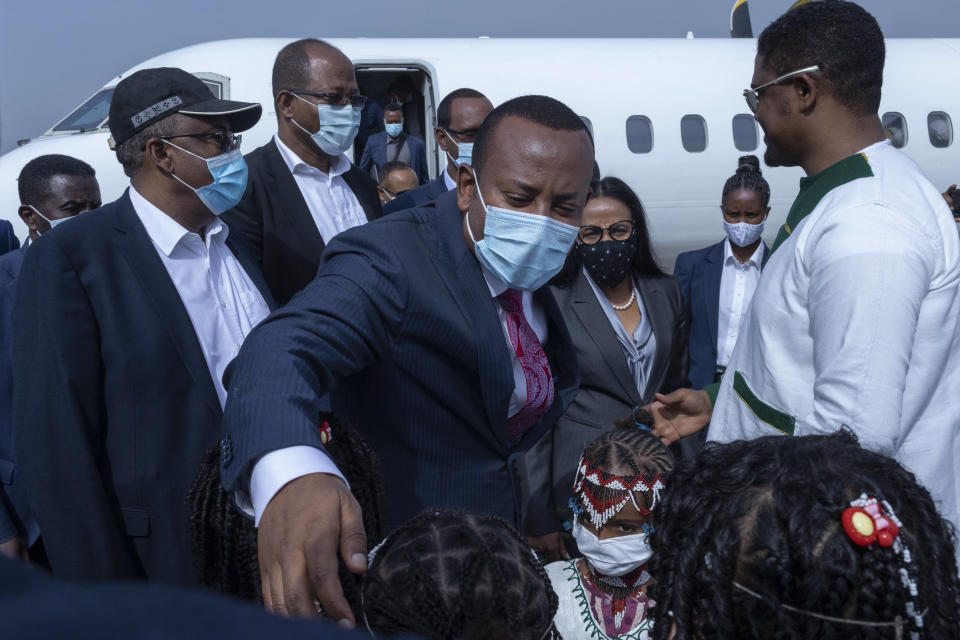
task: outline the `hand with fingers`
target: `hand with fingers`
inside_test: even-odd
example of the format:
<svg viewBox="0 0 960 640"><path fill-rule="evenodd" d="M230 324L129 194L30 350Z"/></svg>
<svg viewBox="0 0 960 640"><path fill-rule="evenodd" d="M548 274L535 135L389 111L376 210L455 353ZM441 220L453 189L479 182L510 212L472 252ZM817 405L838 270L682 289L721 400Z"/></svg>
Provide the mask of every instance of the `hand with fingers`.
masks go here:
<svg viewBox="0 0 960 640"><path fill-rule="evenodd" d="M570 559L563 538L563 534L559 532L527 538L528 543L541 557L543 564L547 564L557 561Z"/></svg>
<svg viewBox="0 0 960 640"><path fill-rule="evenodd" d="M652 432L668 445L682 438L699 432L709 424L712 413L712 403L706 391L689 389L680 389L668 394L656 394L654 402L644 407L654 418L654 426Z"/></svg>
<svg viewBox="0 0 960 640"><path fill-rule="evenodd" d="M324 614L343 628L354 629L356 620L345 598L338 577L338 551L349 571L359 574L367 569L366 540L360 506L343 481L335 476L316 473L300 477L284 486L266 507L258 527L258 553L264 602L268 610L284 616L313 617L319 615L315 601L319 602Z"/></svg>
<svg viewBox="0 0 960 640"><path fill-rule="evenodd" d="M28 548L21 537L17 536L13 536L12 538L0 543L0 555L11 558L23 560L29 564L30 562Z"/></svg>

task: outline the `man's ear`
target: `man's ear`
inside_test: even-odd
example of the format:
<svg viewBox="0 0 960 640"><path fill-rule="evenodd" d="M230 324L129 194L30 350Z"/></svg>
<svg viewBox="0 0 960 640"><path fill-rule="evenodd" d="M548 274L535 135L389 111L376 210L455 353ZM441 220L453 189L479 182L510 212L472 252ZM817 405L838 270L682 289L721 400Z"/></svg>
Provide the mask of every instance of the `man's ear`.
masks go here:
<svg viewBox="0 0 960 640"><path fill-rule="evenodd" d="M809 114L815 107L819 93L820 88L815 78L807 74L800 74L795 80L793 84L796 98L798 102L798 111L803 114Z"/></svg>
<svg viewBox="0 0 960 640"><path fill-rule="evenodd" d="M286 91L280 91L275 97L275 105L277 114L282 115L285 119L289 119L293 117L293 101L297 99L290 93Z"/></svg>
<svg viewBox="0 0 960 640"><path fill-rule="evenodd" d="M764 220L766 220L769 215L771 208L770 206L767 206L764 213Z"/></svg>
<svg viewBox="0 0 960 640"><path fill-rule="evenodd" d="M444 131L441 127L435 127L435 138L438 145L442 150L446 152L448 151L447 146L448 141L446 135Z"/></svg>
<svg viewBox="0 0 960 640"><path fill-rule="evenodd" d="M38 231L37 226L37 217L35 212L29 206L21 205L17 211L19 217L31 231Z"/></svg>
<svg viewBox="0 0 960 640"><path fill-rule="evenodd" d="M457 169L457 195L458 209L464 212L468 210L474 198L475 190L476 186L474 173L471 167L467 165L460 165Z"/></svg>
<svg viewBox="0 0 960 640"><path fill-rule="evenodd" d="M170 152L170 147L159 138L151 138L146 142L144 152L144 165L152 163L163 173L168 175L174 173L174 166L172 154Z"/></svg>

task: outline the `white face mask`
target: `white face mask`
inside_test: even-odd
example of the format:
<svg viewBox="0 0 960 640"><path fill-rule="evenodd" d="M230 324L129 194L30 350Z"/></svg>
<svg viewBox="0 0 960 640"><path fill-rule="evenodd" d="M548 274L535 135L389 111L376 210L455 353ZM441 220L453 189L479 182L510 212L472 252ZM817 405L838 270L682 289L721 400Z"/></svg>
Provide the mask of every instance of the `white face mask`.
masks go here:
<svg viewBox="0 0 960 640"><path fill-rule="evenodd" d="M724 219L723 224L724 228L729 238L736 246L743 247L748 246L760 238L764 228L765 220L758 224L754 224L747 222L729 223Z"/></svg>
<svg viewBox="0 0 960 640"><path fill-rule="evenodd" d="M573 526L572 533L580 551L594 569L602 575L617 577L625 575L644 565L652 555L652 550L649 544L649 536L646 532L601 540L593 533L575 519Z"/></svg>

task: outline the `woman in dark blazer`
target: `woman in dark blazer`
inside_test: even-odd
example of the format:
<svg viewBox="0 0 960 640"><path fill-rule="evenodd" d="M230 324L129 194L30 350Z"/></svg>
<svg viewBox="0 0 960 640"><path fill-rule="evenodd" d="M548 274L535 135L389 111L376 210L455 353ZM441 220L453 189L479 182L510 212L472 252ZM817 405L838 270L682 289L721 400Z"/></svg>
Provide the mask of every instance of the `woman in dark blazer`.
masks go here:
<svg viewBox="0 0 960 640"><path fill-rule="evenodd" d="M651 402L656 392L668 392L687 386L688 357L686 315L677 281L659 268L652 253L644 211L636 194L620 178L608 177L593 183L593 194L584 211L579 235L565 266L551 284L574 345L581 381L575 400L554 428L552 437L538 443L525 460L533 487L543 489L548 481L556 513L563 520L570 518L567 507L577 463L584 446L614 425L615 421L631 413L633 407Z"/></svg>

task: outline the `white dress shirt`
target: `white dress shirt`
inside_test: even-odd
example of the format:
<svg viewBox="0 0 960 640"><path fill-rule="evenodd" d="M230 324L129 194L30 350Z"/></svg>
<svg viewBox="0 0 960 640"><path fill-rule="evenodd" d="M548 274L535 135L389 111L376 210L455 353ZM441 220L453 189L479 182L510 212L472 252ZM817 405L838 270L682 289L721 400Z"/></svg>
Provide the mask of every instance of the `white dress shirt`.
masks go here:
<svg viewBox="0 0 960 640"><path fill-rule="evenodd" d="M329 243L339 232L367 223L366 215L358 199L341 175L350 170L351 162L344 153L338 156L330 167L329 173L325 173L306 163L275 134L274 140L283 159L292 174L324 242Z"/></svg>
<svg viewBox="0 0 960 640"><path fill-rule="evenodd" d="M960 350L960 245L953 218L940 194L911 159L884 140L861 152L873 176L856 178L830 190L773 253L765 267L715 402L707 439L725 442L791 432L798 435L832 433L844 426L855 432L864 447L898 459L930 492L943 517L960 526Z"/></svg>
<svg viewBox="0 0 960 640"><path fill-rule="evenodd" d="M224 370L236 355L244 339L251 329L269 314L269 309L264 299L226 243L229 229L219 218L208 226L203 237L186 229L146 199L131 186L129 196L135 211L147 232L186 309L201 347L222 407L227 399L222 380Z"/></svg>
<svg viewBox="0 0 960 640"><path fill-rule="evenodd" d="M724 256L719 297L717 345L717 367L727 367L739 334L743 319L760 279L764 246L761 241L746 263L740 264L734 255L729 240L724 241Z"/></svg>
<svg viewBox="0 0 960 640"><path fill-rule="evenodd" d="M243 494L237 494L237 505L254 516L255 524L259 525L263 513L270 501L283 486L300 477L314 473L324 473L336 476L347 482L329 457L316 448L307 446L295 446L274 451L265 455L256 462L251 475L250 488L251 505ZM507 285L481 266L484 278L496 306L507 350L511 357L514 385L509 404L508 417L512 417L523 408L527 400L526 378L507 330L506 313L495 297L508 289ZM545 345L548 335L546 315L541 306L535 303L532 292L525 291L522 295L523 314L541 342Z"/></svg>
<svg viewBox="0 0 960 640"><path fill-rule="evenodd" d="M600 304L617 337L640 397L645 397L645 391L651 372L656 353L656 339L641 296L635 281L632 281L634 299L642 317L632 333L628 333L612 304L607 297L585 269L584 274Z"/></svg>
<svg viewBox="0 0 960 640"><path fill-rule="evenodd" d="M445 168L443 173L445 185L448 191L455 189L457 185L456 181L451 177L447 168Z"/></svg>

